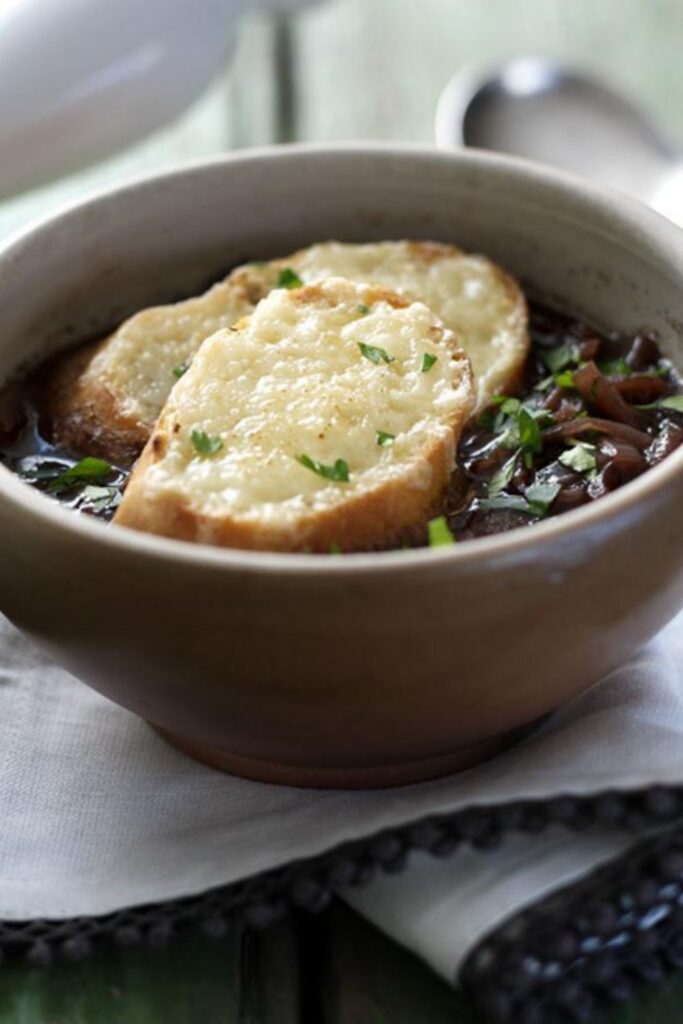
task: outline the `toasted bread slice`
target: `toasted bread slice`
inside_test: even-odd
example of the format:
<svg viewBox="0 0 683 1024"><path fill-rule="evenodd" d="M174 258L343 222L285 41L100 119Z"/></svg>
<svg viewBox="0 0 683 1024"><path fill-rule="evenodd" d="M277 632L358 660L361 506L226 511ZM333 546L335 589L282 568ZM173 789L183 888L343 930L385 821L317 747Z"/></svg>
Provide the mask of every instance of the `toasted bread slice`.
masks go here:
<svg viewBox="0 0 683 1024"><path fill-rule="evenodd" d="M128 319L111 335L102 341L78 349L55 360L39 378L38 406L49 424L53 440L66 448L102 457L122 466L128 466L138 457L173 386L185 370L202 341L217 330L231 325L253 309L255 305L276 283L278 270L274 267L248 265L235 271L204 294L175 304L146 308Z"/></svg>
<svg viewBox="0 0 683 1024"><path fill-rule="evenodd" d="M457 438L475 399L470 366L455 337L423 303L411 303L391 290L334 279L288 291L277 288L234 328L217 332L202 345L186 375L177 383L134 470L114 521L123 526L181 539L243 549L320 552L365 550L389 546L419 529L441 508L454 462Z"/></svg>
<svg viewBox="0 0 683 1024"><path fill-rule="evenodd" d="M141 451L177 377L205 338L250 312L254 305L278 283L281 273L291 268L306 284L335 275L364 283L378 283L425 304L457 334L471 361L477 385L477 409L485 406L496 393L509 393L517 387L529 348L525 297L516 282L486 258L465 253L453 246L427 242L393 241L365 244L319 243L284 259L240 268L202 296L175 304L144 310L126 321L114 334L97 346L65 356L50 371L41 404L56 441L76 450L98 455L128 466Z"/></svg>
<svg viewBox="0 0 683 1024"><path fill-rule="evenodd" d="M328 242L311 246L294 254L289 264L306 283L330 276L340 276L351 280L381 284L411 299L423 302L452 330L456 332L471 363L477 390L477 410L484 408L495 395L512 392L519 386L529 348L528 315L525 297L516 281L490 260L480 255L467 254L454 246L432 242L410 241L387 241L375 243L355 244Z"/></svg>

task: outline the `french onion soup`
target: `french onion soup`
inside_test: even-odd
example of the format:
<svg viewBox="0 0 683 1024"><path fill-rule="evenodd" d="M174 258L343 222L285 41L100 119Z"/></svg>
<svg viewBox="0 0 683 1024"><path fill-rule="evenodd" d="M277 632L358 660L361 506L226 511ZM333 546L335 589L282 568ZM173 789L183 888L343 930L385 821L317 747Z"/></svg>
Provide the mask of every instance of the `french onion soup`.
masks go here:
<svg viewBox="0 0 683 1024"><path fill-rule="evenodd" d="M202 296L139 312L105 338L54 358L6 388L0 403L0 458L29 484L77 512L150 533L227 547L329 554L446 544L529 526L598 499L656 465L683 441L683 390L677 373L649 332L611 335L527 300L518 283L489 260L442 244L405 241L352 245L327 241L278 260L239 267Z"/></svg>

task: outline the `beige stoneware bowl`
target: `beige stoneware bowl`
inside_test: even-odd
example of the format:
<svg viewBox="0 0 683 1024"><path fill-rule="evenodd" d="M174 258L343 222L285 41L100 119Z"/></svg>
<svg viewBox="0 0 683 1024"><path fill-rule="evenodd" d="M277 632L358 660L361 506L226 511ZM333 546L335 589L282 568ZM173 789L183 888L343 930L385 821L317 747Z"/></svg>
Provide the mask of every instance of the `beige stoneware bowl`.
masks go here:
<svg viewBox="0 0 683 1024"><path fill-rule="evenodd" d="M102 525L68 513L0 467L0 609L74 675L152 723L182 749L209 763L260 779L310 785L373 786L417 780L472 764L625 661L683 605L683 449L607 499L536 526L443 549L332 557L252 553L193 546ZM668 355L683 368L683 233L631 201L537 166L474 152L446 154L425 147L344 147L284 148L243 153L136 183L92 199L24 233L0 252L0 382L43 355L105 330L142 305L191 293L245 259L280 255L312 241L431 238L485 252L519 277L530 292L605 328L633 330L644 324L659 331Z"/></svg>

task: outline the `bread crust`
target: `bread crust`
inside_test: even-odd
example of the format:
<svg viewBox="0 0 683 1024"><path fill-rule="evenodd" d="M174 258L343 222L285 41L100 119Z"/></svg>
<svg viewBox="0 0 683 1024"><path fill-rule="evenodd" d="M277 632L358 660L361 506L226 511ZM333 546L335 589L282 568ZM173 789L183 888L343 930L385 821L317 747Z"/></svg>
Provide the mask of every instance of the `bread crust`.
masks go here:
<svg viewBox="0 0 683 1024"><path fill-rule="evenodd" d="M150 482L150 471L165 459L184 412L172 394L133 473L114 520L115 524L177 539L239 549L296 552L329 553L334 545L344 552L392 548L419 536L427 521L442 510L453 467L457 440L475 399L471 368L454 335L434 318L433 337L457 365L453 370L457 383L457 397L447 419L447 429L411 453L402 473L366 490L358 490L329 507L303 512L293 521L286 518L279 522L256 517L211 515L185 496L169 488L158 490ZM296 306L318 308L338 301L339 282L319 282L290 292L290 299ZM385 303L395 309L405 309L411 305L405 298L385 288L353 285L342 282L362 303Z"/></svg>
<svg viewBox="0 0 683 1024"><path fill-rule="evenodd" d="M34 383L38 407L47 423L49 436L54 444L77 453L84 452L123 467L132 465L149 438L149 429L139 418L125 415L115 394L103 382L88 376L86 372L94 357L105 349L109 338L80 347L57 358L41 370Z"/></svg>

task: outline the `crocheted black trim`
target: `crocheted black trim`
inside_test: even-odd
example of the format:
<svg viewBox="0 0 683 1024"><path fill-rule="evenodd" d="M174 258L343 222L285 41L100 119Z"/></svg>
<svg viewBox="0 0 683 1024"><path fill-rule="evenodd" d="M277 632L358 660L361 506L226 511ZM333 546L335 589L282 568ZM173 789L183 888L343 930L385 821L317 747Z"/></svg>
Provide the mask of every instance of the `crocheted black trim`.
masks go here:
<svg viewBox="0 0 683 1024"><path fill-rule="evenodd" d="M451 814L427 817L414 824L382 831L369 838L345 843L327 852L200 895L125 909L105 916L0 923L0 955L42 967L59 960L81 960L105 940L124 946L165 944L176 930L192 926L217 939L226 934L229 916L240 913L249 927L264 929L295 907L317 913L327 906L336 888L365 884L376 872L393 873L401 871L411 850L424 850L437 857L450 856L463 842L483 851L494 848L511 832L538 833L555 824L580 832L597 825L641 833L646 829L670 827L656 839L641 843L624 857L501 925L471 952L461 973L461 982L477 1006L499 1024L552 1024L556 1021L583 1020L599 1002L626 998L637 982L656 982L670 970L683 964L683 824L670 825L683 817L683 787L656 787L632 793L610 791L591 797L562 796L546 801L520 801L492 807L473 807Z"/></svg>
<svg viewBox="0 0 683 1024"><path fill-rule="evenodd" d="M566 1024L570 1021L586 1021L609 1003L626 1001L638 987L660 983L672 972L683 967L683 827L680 823L637 845L625 855L508 919L478 945L465 962L460 981L484 1017L500 1024ZM665 805L669 794L661 791L656 796Z"/></svg>

